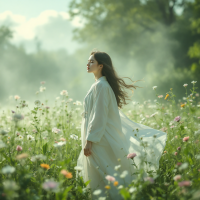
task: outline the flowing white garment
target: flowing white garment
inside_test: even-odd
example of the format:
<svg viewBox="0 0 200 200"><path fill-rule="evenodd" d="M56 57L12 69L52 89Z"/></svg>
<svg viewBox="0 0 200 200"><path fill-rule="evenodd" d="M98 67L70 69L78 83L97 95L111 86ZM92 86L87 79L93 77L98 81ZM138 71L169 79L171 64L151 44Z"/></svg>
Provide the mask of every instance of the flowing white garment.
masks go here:
<svg viewBox="0 0 200 200"><path fill-rule="evenodd" d="M100 188L103 192L98 196L105 196L105 187L109 182L105 179L106 175L114 176L119 185L127 186L136 178L137 174L132 175L138 171L136 170L143 168L147 172L151 170L155 170L159 168L159 161L166 143L167 136L166 133L132 121L120 110L118 108L115 95L105 76L102 76L92 85L83 102L84 109L81 129L82 149L78 157L77 166L82 167L82 171L76 174L77 178L78 175L83 177L84 182L91 180L87 187L92 189L92 199L97 199L97 196L93 195L93 191ZM117 187L110 183L111 189L108 190L109 194L109 199L118 200L122 199L118 193ZM85 145L86 140L91 141L92 143L91 156L86 157L83 150ZM133 165L133 161L125 157L130 153L136 153L137 155L134 159L137 168ZM128 171L128 175L123 178L119 176L124 171ZM115 166L122 165L116 172L115 167ZM140 161L145 160L147 165ZM113 175L118 172L118 177Z"/></svg>

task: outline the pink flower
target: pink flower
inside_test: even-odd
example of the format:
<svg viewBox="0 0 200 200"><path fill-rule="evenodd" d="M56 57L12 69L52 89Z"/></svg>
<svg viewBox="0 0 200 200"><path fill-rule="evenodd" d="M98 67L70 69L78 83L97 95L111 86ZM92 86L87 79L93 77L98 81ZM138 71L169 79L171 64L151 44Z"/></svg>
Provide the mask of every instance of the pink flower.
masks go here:
<svg viewBox="0 0 200 200"><path fill-rule="evenodd" d="M181 175L176 175L176 177L175 175L173 179L176 181L181 179Z"/></svg>
<svg viewBox="0 0 200 200"><path fill-rule="evenodd" d="M181 147L178 147L177 150L181 150Z"/></svg>
<svg viewBox="0 0 200 200"><path fill-rule="evenodd" d="M131 153L127 155L127 158L134 158L136 155L137 157L136 153Z"/></svg>
<svg viewBox="0 0 200 200"><path fill-rule="evenodd" d="M178 185L181 187L186 186L190 186L191 185L191 181L181 181L183 182L179 182Z"/></svg>
<svg viewBox="0 0 200 200"><path fill-rule="evenodd" d="M154 183L154 179L151 177L145 177L144 180L147 181L148 181L153 184Z"/></svg>
<svg viewBox="0 0 200 200"><path fill-rule="evenodd" d="M22 151L22 147L18 145L16 148L17 151Z"/></svg>
<svg viewBox="0 0 200 200"><path fill-rule="evenodd" d="M187 142L189 140L189 136L183 138L183 142Z"/></svg>
<svg viewBox="0 0 200 200"><path fill-rule="evenodd" d="M178 153L176 152L174 153L175 157Z"/></svg>
<svg viewBox="0 0 200 200"><path fill-rule="evenodd" d="M178 116L174 118L174 121L179 122L181 118L182 117Z"/></svg>
<svg viewBox="0 0 200 200"><path fill-rule="evenodd" d="M114 182L115 180L115 178L109 175L108 174L105 178L109 181Z"/></svg>

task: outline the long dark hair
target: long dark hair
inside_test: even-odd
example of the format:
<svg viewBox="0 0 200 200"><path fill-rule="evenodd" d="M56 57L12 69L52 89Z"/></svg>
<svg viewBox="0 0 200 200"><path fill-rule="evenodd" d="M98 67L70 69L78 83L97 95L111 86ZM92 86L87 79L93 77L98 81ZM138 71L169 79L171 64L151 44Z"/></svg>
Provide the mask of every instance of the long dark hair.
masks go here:
<svg viewBox="0 0 200 200"><path fill-rule="evenodd" d="M98 51L95 51L93 50L90 55L93 55L98 64L103 64L102 74L104 77L105 75L108 82L113 90L114 93L117 101L118 108L122 109L123 104L126 105L126 97L129 101L127 92L123 91L122 88L122 87L127 88L131 88L137 89L135 88L140 86L134 86L133 84L129 85L126 84L122 78L128 78L133 82L130 78L128 77L124 77L120 78L117 74L113 66L112 61L110 57L107 53L96 50ZM132 93L134 92L132 89ZM138 82L136 81L135 81L134 82Z"/></svg>

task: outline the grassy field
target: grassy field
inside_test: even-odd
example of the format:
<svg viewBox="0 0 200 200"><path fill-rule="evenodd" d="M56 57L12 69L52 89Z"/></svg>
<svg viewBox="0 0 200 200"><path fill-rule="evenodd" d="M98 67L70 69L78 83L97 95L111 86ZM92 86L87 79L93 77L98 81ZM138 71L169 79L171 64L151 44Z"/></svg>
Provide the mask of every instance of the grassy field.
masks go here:
<svg viewBox="0 0 200 200"><path fill-rule="evenodd" d="M34 108L31 110L25 100L21 100L17 95L12 98L16 105L0 113L0 200L18 199L41 200L49 199L54 200L75 199L88 200L90 192L86 187L88 183L84 183L81 177L76 177L76 172L82 170L76 167L76 163L81 149L80 131L83 107L81 101L74 101L68 95L67 91L64 89L56 99L54 107L48 107L48 100L42 103L40 100L36 100ZM131 120L151 127L163 131L167 133L167 143L160 161L160 167L153 179L150 173L148 178L143 179L143 172L142 170L128 188L118 184L118 178L122 178L127 175L126 170L121 174L117 173L122 163L115 167L116 172L115 177L107 177L109 183L106 187L107 191L112 187L117 187L119 194L125 199L143 200L154 199L156 200L175 199L200 199L200 106L200 100L198 90L195 86L196 81L192 81L193 90L187 91L188 84L179 87L185 87L186 92L181 99L175 102L172 87L167 94L157 94L157 86L152 87L152 92L155 92L156 99L143 102L131 102L130 109L122 110ZM108 198L99 190L95 190L96 199L102 200ZM44 92L45 87L41 86L40 92Z"/></svg>

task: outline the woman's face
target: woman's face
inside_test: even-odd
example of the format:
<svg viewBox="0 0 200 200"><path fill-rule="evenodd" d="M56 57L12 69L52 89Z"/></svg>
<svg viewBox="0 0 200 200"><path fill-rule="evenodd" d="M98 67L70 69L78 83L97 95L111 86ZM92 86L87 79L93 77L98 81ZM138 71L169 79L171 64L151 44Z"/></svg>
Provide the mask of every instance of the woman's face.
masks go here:
<svg viewBox="0 0 200 200"><path fill-rule="evenodd" d="M100 64L99 66L93 55L91 55L88 60L87 66L87 70L90 74L91 72L95 74L99 73L99 72L102 68L101 69Z"/></svg>

